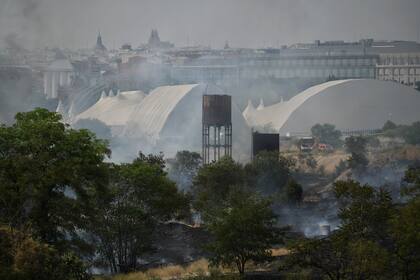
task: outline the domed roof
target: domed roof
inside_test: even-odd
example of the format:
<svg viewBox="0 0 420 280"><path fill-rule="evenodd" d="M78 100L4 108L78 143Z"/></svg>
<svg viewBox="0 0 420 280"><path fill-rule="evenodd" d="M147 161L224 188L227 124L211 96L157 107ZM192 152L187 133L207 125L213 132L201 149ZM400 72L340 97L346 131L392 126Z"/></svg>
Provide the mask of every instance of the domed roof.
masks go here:
<svg viewBox="0 0 420 280"><path fill-rule="evenodd" d="M413 89L395 82L374 80L365 80L344 80L332 81L309 88L285 102L281 102L255 111L251 114L244 115L249 125L260 127L269 127L282 133L309 132L311 127L317 123L330 123L343 130L374 129L380 128L385 121L389 119L397 123L405 124L420 120L420 94Z"/></svg>

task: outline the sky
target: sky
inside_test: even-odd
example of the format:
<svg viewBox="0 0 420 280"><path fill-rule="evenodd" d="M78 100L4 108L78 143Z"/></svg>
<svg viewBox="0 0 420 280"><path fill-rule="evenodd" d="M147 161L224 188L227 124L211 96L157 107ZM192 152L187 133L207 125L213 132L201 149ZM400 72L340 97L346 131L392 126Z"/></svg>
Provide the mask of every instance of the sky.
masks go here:
<svg viewBox="0 0 420 280"><path fill-rule="evenodd" d="M102 35L104 43L108 48L118 48L124 43L131 43L134 47L146 42L153 27L158 29L161 40L174 42L176 46L199 45L221 48L227 40L232 47L277 47L298 42L312 42L316 40L336 40L355 41L361 38L373 38L379 40L411 40L420 41L420 0L0 0L0 46L18 44L26 48L41 47L84 48L95 45L98 30Z"/></svg>

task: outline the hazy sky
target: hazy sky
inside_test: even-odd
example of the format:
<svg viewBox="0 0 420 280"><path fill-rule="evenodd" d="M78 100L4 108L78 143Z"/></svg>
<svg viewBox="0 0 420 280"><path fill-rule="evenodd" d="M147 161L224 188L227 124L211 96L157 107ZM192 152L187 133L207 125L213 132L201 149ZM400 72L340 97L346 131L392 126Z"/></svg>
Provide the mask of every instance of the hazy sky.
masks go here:
<svg viewBox="0 0 420 280"><path fill-rule="evenodd" d="M221 48L227 39L232 47L250 47L277 46L299 42L311 42L316 39L325 40L357 40L361 38L374 38L380 40L419 40L420 26L420 0L233 0L0 0L0 40L4 46L5 42L15 41L23 43L27 46L53 46L77 48L91 46L95 43L98 30L102 33L104 42L109 48L118 47L127 41L135 46L147 41L151 28L157 28L162 40L168 40L179 46L198 44Z"/></svg>

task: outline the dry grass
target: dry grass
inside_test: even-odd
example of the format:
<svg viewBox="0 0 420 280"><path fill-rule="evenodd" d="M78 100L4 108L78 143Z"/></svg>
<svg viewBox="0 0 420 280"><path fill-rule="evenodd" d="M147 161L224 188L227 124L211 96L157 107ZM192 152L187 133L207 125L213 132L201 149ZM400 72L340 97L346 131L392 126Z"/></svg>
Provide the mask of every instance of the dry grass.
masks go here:
<svg viewBox="0 0 420 280"><path fill-rule="evenodd" d="M318 167L324 166L323 167L324 169L326 174L333 174L336 170L337 164L338 166L341 160L346 161L350 155L340 150L338 150L331 153L319 153L314 155L315 160L316 159Z"/></svg>
<svg viewBox="0 0 420 280"><path fill-rule="evenodd" d="M207 260L201 259L184 267L179 265L170 265L165 267L157 268L150 269L145 272L136 272L123 275L124 274L114 276L111 280L139 280L162 279L162 280L169 279L181 279L187 277L205 275L209 273L208 264Z"/></svg>
<svg viewBox="0 0 420 280"><path fill-rule="evenodd" d="M279 256L284 256L289 254L291 252L288 249L284 248L274 248L276 249L271 249L271 252L272 256L276 257Z"/></svg>
<svg viewBox="0 0 420 280"><path fill-rule="evenodd" d="M209 262L205 259L200 259L185 266L177 265L170 265L158 268L153 268L148 270L144 272L135 272L127 274L122 274L116 275L112 277L106 278L102 278L100 277L96 279L98 280L164 280L183 279L191 277L200 276L210 275L210 270L213 273L232 273L236 272L236 268L209 268ZM283 256L289 254L289 250L285 248L272 248L271 251L273 256ZM256 265L251 262L247 263L247 269L255 271L267 269L264 266Z"/></svg>
<svg viewBox="0 0 420 280"><path fill-rule="evenodd" d="M419 160L420 158L420 149L418 146L408 145L404 145L406 146L386 149L377 153L371 155L371 156L370 160L375 164L382 165L392 161L405 160L412 161Z"/></svg>

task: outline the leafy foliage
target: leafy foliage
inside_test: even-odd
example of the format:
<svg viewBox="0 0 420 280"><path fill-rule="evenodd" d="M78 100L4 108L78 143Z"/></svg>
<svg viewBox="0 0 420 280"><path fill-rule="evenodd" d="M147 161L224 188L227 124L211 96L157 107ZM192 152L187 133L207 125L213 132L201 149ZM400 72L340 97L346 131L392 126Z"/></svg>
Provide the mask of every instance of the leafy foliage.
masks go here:
<svg viewBox="0 0 420 280"><path fill-rule="evenodd" d="M295 167L295 162L290 159L281 156L276 152L272 152L262 151L252 161L244 167L245 175L247 179L247 184L259 192L266 195L271 195L282 192L291 177L291 169Z"/></svg>
<svg viewBox="0 0 420 280"><path fill-rule="evenodd" d="M405 185L403 189L403 194L408 195L412 195L416 196L420 195L420 165L415 165L411 166L406 170L405 175L402 181L406 184Z"/></svg>
<svg viewBox="0 0 420 280"><path fill-rule="evenodd" d="M326 238L320 239L305 239L295 243L290 247L291 253L288 259L290 265L312 269L314 275L329 279L417 279L420 275L420 236L418 232L420 225L420 205L418 196L412 197L406 205L399 207L393 203L388 192L381 189L377 190L367 185L361 185L357 182L352 181L335 183L334 190L340 204L339 216L342 221L341 227Z"/></svg>
<svg viewBox="0 0 420 280"><path fill-rule="evenodd" d="M21 229L30 224L35 236L44 242L62 247L73 239L77 239L76 231L86 229L86 218L91 214L92 198L104 192L107 182L107 167L103 160L110 153L105 142L96 139L94 135L86 130L74 130L61 123L61 115L42 109L37 109L30 112L17 114L15 123L11 126L0 126L0 222Z"/></svg>
<svg viewBox="0 0 420 280"><path fill-rule="evenodd" d="M385 135L391 137L399 137L403 138L406 143L409 144L415 145L420 144L420 121L416 121L418 122L415 122L410 125L396 125L394 128L391 124L391 126L388 125L386 131L384 128ZM389 123L387 121L387 123L385 125Z"/></svg>
<svg viewBox="0 0 420 280"><path fill-rule="evenodd" d="M351 155L349 159L348 158L349 167L355 170L361 171L369 164L368 160L366 156L367 151L366 150L367 143L367 139L363 137L359 136L350 136L352 137L348 137L345 141L345 145L347 150Z"/></svg>
<svg viewBox="0 0 420 280"><path fill-rule="evenodd" d="M246 263L250 261L261 262L269 260L271 256L271 250L272 246L280 241L279 236L279 230L275 227L276 223L276 217L271 208L270 201L261 198L254 194L249 193L240 189L236 189L229 194L228 199L228 207L222 209L214 216L210 220L207 226L214 239L207 247L212 254L210 260L213 265L219 265L228 266L235 265L241 275L244 273Z"/></svg>
<svg viewBox="0 0 420 280"><path fill-rule="evenodd" d="M176 155L174 161L170 164L169 173L169 177L177 183L178 187L183 190L190 190L192 186L193 179L197 174L202 162L200 154L195 152L183 151L179 151Z"/></svg>
<svg viewBox="0 0 420 280"><path fill-rule="evenodd" d="M164 168L164 161L162 156L144 155L140 153L139 157L129 164L115 165L111 167L111 178L110 182L111 194L109 201L98 205L99 213L92 227L100 245L99 252L113 272L126 272L135 270L137 265L137 259L142 255L153 250L153 234L157 223L173 218L179 218L187 215L189 205L186 197L178 192L175 184L167 178Z"/></svg>
<svg viewBox="0 0 420 280"><path fill-rule="evenodd" d="M19 231L14 230L8 227L0 227L0 255L2 255L0 266L0 279L11 279L46 280L52 279L75 280L87 280L92 278L87 272L87 268L80 259L71 253L60 254L56 249L49 245L44 244L34 240L30 236Z"/></svg>
<svg viewBox="0 0 420 280"><path fill-rule="evenodd" d="M297 183L294 179L290 179L286 187L286 194L287 202L292 205L296 206L297 205L302 201L303 197L303 190L301 185Z"/></svg>
<svg viewBox="0 0 420 280"><path fill-rule="evenodd" d="M418 121L419 122L415 122L407 129L403 135L403 137L406 143L415 145L420 144L420 122Z"/></svg>
<svg viewBox="0 0 420 280"><path fill-rule="evenodd" d="M194 207L198 210L202 212L204 220L207 214L210 214L217 209L225 206L227 198L231 188L235 186L242 186L246 183L244 170L240 164L235 162L229 157L222 157L219 161L206 165L199 169L197 176L194 179L193 193L194 197Z"/></svg>
<svg viewBox="0 0 420 280"><path fill-rule="evenodd" d="M290 247L291 253L287 264L304 268L308 267L312 269L313 275L319 275L321 279L328 279L332 280L339 279L388 279L385 277L375 278L386 270L386 261L388 256L384 250L376 244L371 241L365 240L359 240L356 242L346 243L338 233L333 233L329 238L323 239L306 239L294 244Z"/></svg>
<svg viewBox="0 0 420 280"><path fill-rule="evenodd" d="M340 208L338 215L341 220L341 231L348 236L355 239L367 239L385 242L388 234L389 221L393 214L394 209L391 197L389 193L383 189L377 190L368 185L362 185L355 181L339 181L334 184L334 190L335 194L338 199Z"/></svg>
<svg viewBox="0 0 420 280"><path fill-rule="evenodd" d="M316 137L322 143L328 144L336 148L342 146L341 136L341 132L335 128L335 126L331 124L315 124L311 129L312 136Z"/></svg>
<svg viewBox="0 0 420 280"><path fill-rule="evenodd" d="M397 125L393 122L389 120L387 120L383 126L382 129L382 131L386 131L396 129L397 127Z"/></svg>

